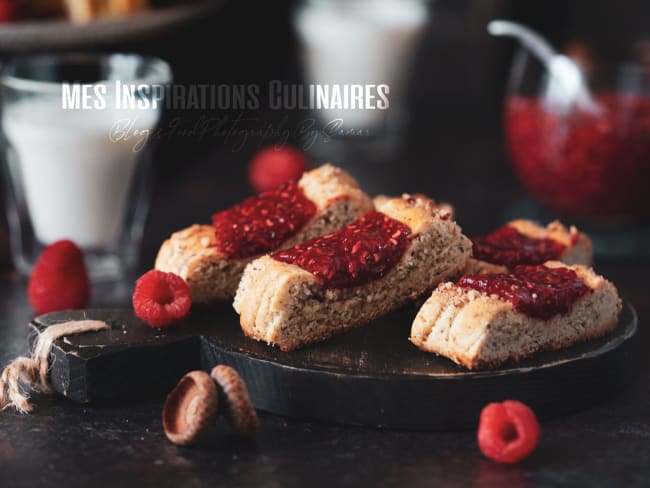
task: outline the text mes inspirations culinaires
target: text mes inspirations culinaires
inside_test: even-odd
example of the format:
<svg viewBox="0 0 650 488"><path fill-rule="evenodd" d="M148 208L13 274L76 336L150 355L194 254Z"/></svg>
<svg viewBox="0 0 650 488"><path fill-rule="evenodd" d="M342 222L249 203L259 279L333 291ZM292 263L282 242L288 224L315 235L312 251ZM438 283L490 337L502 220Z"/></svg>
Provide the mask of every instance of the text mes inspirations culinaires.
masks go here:
<svg viewBox="0 0 650 488"><path fill-rule="evenodd" d="M263 99L260 85L254 84L229 85L223 84L160 85L140 83L124 83L116 79L114 82L103 82L91 84L67 83L62 85L62 108L66 110L100 110L108 108L121 109L156 109L162 104L166 109L183 110L201 109L240 110L254 110L259 108ZM283 109L368 110L388 110L390 87L386 84L286 84L273 79L269 82L267 94L268 107L273 110Z"/></svg>

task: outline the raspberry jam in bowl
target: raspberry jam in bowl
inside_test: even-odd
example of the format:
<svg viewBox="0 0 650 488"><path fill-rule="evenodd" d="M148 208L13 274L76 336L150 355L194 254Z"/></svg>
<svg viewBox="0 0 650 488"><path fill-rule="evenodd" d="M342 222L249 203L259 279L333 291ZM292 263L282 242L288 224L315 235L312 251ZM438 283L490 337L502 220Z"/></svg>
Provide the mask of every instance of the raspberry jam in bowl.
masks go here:
<svg viewBox="0 0 650 488"><path fill-rule="evenodd" d="M592 112L577 104L559 106L553 103L553 91L558 89L546 72L521 52L516 59L511 76L509 93L505 103L505 124L506 142L515 171L529 193L551 211L569 216L591 218L631 217L636 220L650 216L650 192L646 189L650 178L650 70L640 65L628 64L611 67L582 66L592 95L601 110Z"/></svg>

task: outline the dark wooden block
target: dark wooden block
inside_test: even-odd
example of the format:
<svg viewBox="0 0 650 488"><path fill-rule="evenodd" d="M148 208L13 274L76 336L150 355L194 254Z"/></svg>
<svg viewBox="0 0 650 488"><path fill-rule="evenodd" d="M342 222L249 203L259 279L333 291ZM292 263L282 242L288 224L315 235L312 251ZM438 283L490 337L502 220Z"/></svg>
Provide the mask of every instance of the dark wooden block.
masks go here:
<svg viewBox="0 0 650 488"><path fill-rule="evenodd" d="M464 428L475 425L481 408L488 402L512 398L527 402L542 417L557 416L585 408L611 397L628 383L634 372L634 338L638 320L631 305L625 304L618 328L607 337L561 351L540 354L517 365L510 365L495 371L470 372L445 359L418 350L407 340L415 308L406 308L381 318L366 327L356 329L318 345L290 353L285 353L244 337L238 325L238 318L230 306L196 308L184 323L163 332L152 330L126 310L95 310L63 312L37 317L32 324L35 329L66 320L90 318L108 321L111 331L73 336L56 342L53 352L52 382L56 391L77 402L119 401L136 396L165 395L185 372L194 369L209 369L220 362L235 367L246 381L254 404L259 409L286 416L337 423L402 429L443 430Z"/></svg>
<svg viewBox="0 0 650 488"><path fill-rule="evenodd" d="M32 341L36 331L55 323L90 318L106 321L111 327L110 331L76 335L57 340L52 350L51 361L51 381L55 390L73 401L81 403L118 401L128 398L148 397L168 392L187 371L200 368L201 346L200 334L195 327L178 327L162 333L151 329L135 317L130 310L97 309L93 310L59 312L36 317L31 324L33 330Z"/></svg>

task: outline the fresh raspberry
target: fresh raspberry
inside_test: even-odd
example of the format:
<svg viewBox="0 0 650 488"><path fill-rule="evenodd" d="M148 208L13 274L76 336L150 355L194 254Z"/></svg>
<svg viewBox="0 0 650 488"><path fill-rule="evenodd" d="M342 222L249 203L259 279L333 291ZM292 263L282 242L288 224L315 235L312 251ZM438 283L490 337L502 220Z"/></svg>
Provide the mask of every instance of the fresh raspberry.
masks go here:
<svg viewBox="0 0 650 488"><path fill-rule="evenodd" d="M173 273L169 273L156 270L151 270L143 275L137 280L132 300L134 310L136 315L154 328L164 328L186 316L191 307L191 298L189 286L181 277Z"/></svg>
<svg viewBox="0 0 650 488"><path fill-rule="evenodd" d="M10 22L16 19L17 7L15 0L0 0L0 23L5 23Z"/></svg>
<svg viewBox="0 0 650 488"><path fill-rule="evenodd" d="M502 403L490 403L482 410L478 430L478 445L485 456L498 463L513 464L523 460L531 454L537 445L540 435L540 427L534 412L526 405L518 401L507 400Z"/></svg>
<svg viewBox="0 0 650 488"><path fill-rule="evenodd" d="M303 153L293 147L276 145L267 147L262 149L254 156L249 168L248 176L249 182L255 191L261 192L273 189L290 180L298 180L309 167L309 163Z"/></svg>
<svg viewBox="0 0 650 488"><path fill-rule="evenodd" d="M39 314L68 309L77 309L86 307L90 297L90 285L87 271L81 249L73 242L69 240L61 240L48 245L39 257L33 269L28 285L28 299L35 311Z"/></svg>

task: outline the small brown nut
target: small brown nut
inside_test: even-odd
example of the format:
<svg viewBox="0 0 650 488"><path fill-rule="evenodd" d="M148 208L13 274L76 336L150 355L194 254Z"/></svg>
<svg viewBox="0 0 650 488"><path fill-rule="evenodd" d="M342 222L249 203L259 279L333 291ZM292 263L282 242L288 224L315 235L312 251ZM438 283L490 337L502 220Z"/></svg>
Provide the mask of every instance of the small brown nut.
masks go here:
<svg viewBox="0 0 650 488"><path fill-rule="evenodd" d="M205 430L214 424L218 409L218 392L214 381L208 374L202 371L192 371L185 375L168 395L163 408L162 417L163 426L168 439L173 443L179 445L189 445L196 441Z"/></svg>
<svg viewBox="0 0 650 488"><path fill-rule="evenodd" d="M221 411L225 416L236 433L245 436L251 436L257 429L259 424L256 412L250 399L246 385L238 373L231 367L224 365L218 365L211 371L211 376L220 388L223 395L222 399L226 399L225 404L222 403Z"/></svg>

